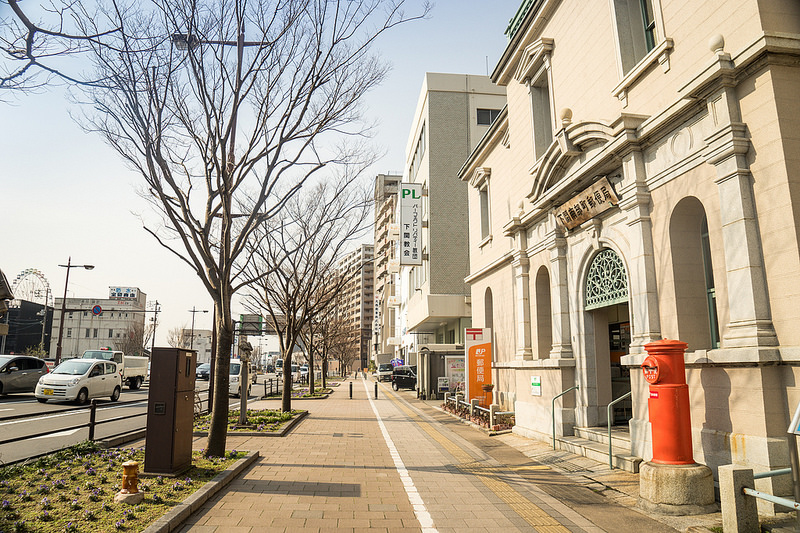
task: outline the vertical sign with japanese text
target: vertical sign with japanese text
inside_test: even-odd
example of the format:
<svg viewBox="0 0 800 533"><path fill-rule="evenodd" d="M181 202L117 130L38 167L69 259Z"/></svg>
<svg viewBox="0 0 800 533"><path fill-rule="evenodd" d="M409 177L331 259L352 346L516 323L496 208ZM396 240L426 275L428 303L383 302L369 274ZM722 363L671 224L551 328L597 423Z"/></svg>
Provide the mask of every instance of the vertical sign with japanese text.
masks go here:
<svg viewBox="0 0 800 533"><path fill-rule="evenodd" d="M399 244L399 255L400 265L422 265L422 237L421 233L422 223L422 185L414 183L402 183L400 191L399 210L400 231L398 240Z"/></svg>
<svg viewBox="0 0 800 533"><path fill-rule="evenodd" d="M465 328L465 344L467 375L467 384L466 397L468 401L474 398L484 398L484 392L482 386L492 384L491 373L492 349L490 328Z"/></svg>

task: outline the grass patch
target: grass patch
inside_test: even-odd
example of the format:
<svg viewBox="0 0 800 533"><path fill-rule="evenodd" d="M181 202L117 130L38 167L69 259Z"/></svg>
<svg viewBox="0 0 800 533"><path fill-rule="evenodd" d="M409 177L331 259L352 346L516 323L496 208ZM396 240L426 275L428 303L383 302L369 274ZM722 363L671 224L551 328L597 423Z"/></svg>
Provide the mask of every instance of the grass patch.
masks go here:
<svg viewBox="0 0 800 533"><path fill-rule="evenodd" d="M144 449L101 449L96 443L86 442L31 462L0 468L0 532L15 532L70 533L104 531L138 532L144 529L237 460L245 456L244 452L230 451L225 458L204 458L201 452L193 452L193 467L179 478L151 477L139 477L139 490L144 493L144 501L134 506L114 502L113 498L120 489L122 474L122 463L131 460L139 461L141 471L144 464Z"/></svg>
<svg viewBox="0 0 800 533"><path fill-rule="evenodd" d="M278 410L265 409L263 410L253 410L247 409L247 420L249 425L253 425L253 428L249 428L233 429L238 425L239 417L239 410L228 411L228 432L245 432L260 431L271 432L280 430L282 426L299 414L302 411L294 410L285 413ZM211 420L211 414L205 414L195 418L194 423L194 431L209 431Z"/></svg>

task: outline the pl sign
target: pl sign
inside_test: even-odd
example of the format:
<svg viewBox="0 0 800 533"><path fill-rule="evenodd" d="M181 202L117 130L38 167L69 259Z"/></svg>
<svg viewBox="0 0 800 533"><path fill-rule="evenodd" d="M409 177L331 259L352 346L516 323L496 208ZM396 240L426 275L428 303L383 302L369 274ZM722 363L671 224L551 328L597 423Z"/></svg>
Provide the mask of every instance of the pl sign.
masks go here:
<svg viewBox="0 0 800 533"><path fill-rule="evenodd" d="M398 239L399 245L399 255L400 265L422 265L422 211L421 207L422 195L422 185L414 183L402 183L401 187L399 203L400 234Z"/></svg>

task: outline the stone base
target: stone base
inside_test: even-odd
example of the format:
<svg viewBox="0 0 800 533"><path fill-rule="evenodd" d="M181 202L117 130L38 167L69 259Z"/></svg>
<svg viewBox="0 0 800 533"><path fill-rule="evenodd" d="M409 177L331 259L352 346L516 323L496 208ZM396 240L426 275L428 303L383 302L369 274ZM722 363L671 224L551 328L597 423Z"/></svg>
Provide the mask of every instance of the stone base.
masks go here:
<svg viewBox="0 0 800 533"><path fill-rule="evenodd" d="M114 498L114 502L120 502L125 503L129 505L135 505L142 502L144 499L144 493L140 492L134 493L128 493L118 492Z"/></svg>
<svg viewBox="0 0 800 533"><path fill-rule="evenodd" d="M640 486L637 506L646 511L665 515L680 516L712 513L718 511L714 495L713 477L711 469L704 465L697 464L685 465L666 465L647 462L643 462L640 466Z"/></svg>

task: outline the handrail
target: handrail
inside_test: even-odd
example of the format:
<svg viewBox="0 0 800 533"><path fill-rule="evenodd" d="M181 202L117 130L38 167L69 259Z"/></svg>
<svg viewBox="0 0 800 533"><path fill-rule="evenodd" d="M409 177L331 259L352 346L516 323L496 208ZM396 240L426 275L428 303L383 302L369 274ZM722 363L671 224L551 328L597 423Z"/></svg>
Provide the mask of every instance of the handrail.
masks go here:
<svg viewBox="0 0 800 533"><path fill-rule="evenodd" d="M552 399L551 406L552 423L553 433L553 449L556 450L556 434L555 411L555 401L562 396L569 392L573 390L578 390L580 386L576 385L563 391L557 395Z"/></svg>
<svg viewBox="0 0 800 533"><path fill-rule="evenodd" d="M609 450L609 466L612 471L613 469L613 465L612 444L611 433L612 411L613 405L631 396L632 392L631 390L625 394L619 397L608 404L607 409L608 442Z"/></svg>
<svg viewBox="0 0 800 533"><path fill-rule="evenodd" d="M784 468L776 470L758 473L754 473L753 476L754 479L758 479L778 476L783 475L787 475L792 473L792 468Z"/></svg>
<svg viewBox="0 0 800 533"><path fill-rule="evenodd" d="M478 405L477 404L474 408L478 410L484 411L488 413L490 412L490 409L485 408Z"/></svg>

